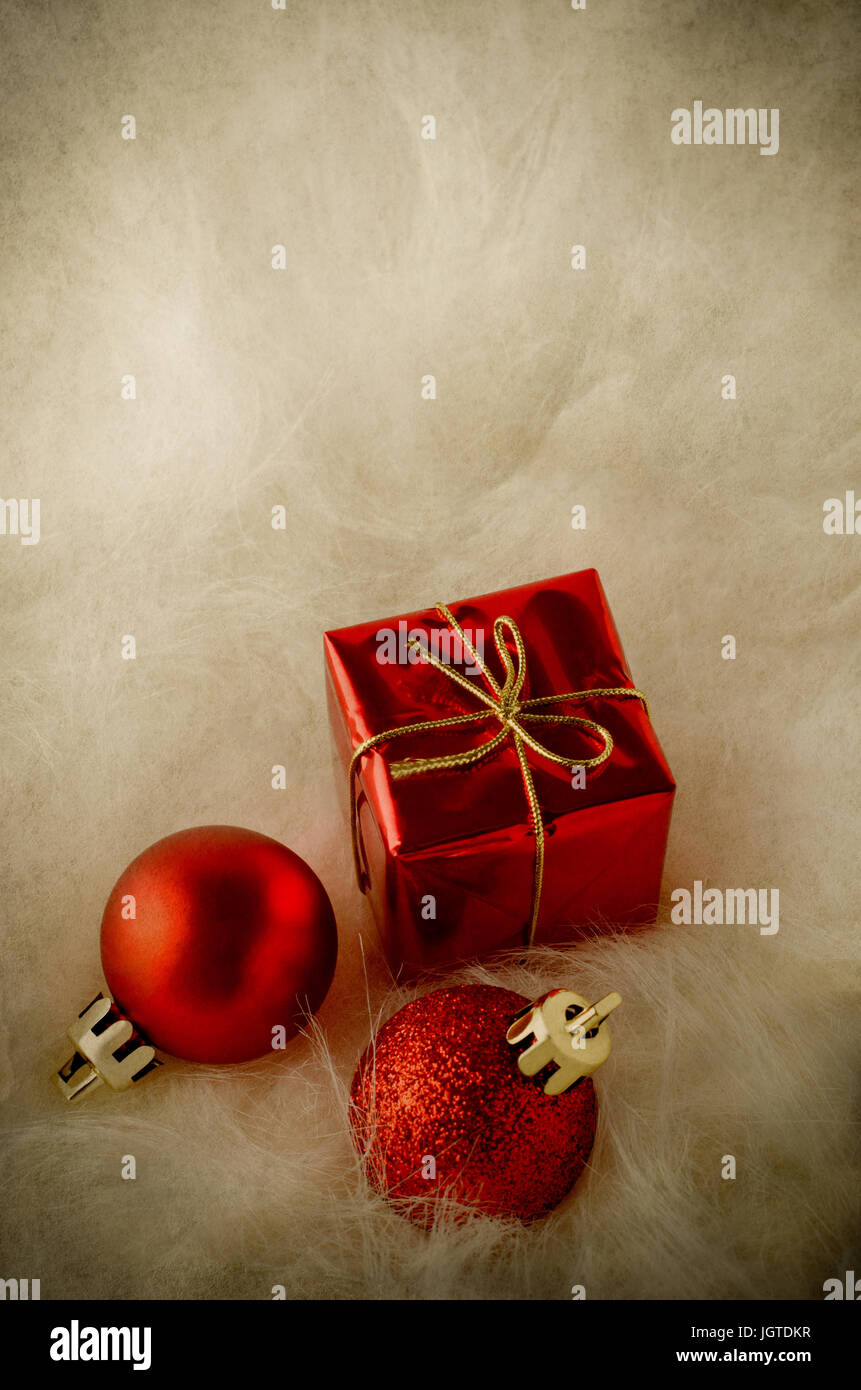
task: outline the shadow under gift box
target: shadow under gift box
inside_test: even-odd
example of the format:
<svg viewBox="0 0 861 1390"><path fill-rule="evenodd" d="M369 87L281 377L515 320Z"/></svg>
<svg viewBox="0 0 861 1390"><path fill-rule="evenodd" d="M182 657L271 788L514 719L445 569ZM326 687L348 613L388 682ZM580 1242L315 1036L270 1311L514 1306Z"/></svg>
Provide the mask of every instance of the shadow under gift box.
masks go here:
<svg viewBox="0 0 861 1390"><path fill-rule="evenodd" d="M536 839L513 738L487 759L464 769L427 772L394 781L390 767L404 758L433 758L481 745L502 727L489 708L486 719L460 729L437 730L391 739L362 756L356 780L359 825L370 882L368 891L386 956L400 978L527 943ZM587 771L583 788L572 771L526 749L545 828L544 872L535 942L558 944L609 925L646 925L655 921L675 784L641 699L594 696L548 706L549 712L575 715L600 723L613 737L613 753L600 767ZM603 687L634 687L597 571L588 570L448 605L501 686L505 675L493 639L494 620L502 614L515 620L524 640L526 673L521 700ZM329 717L344 772L344 799L352 751L368 737L409 724L478 712L483 706L428 661L380 660L391 651L379 634L424 631L431 651L460 655L442 616L432 609L325 633ZM544 746L567 758L592 758L602 750L602 739L575 725L526 725ZM481 690L488 689L481 674L467 676Z"/></svg>

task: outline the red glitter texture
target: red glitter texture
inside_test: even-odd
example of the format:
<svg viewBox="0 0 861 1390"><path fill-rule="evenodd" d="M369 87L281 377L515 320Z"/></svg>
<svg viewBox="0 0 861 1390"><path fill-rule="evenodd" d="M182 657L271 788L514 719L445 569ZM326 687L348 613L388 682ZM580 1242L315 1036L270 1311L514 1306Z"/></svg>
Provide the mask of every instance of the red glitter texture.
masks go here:
<svg viewBox="0 0 861 1390"><path fill-rule="evenodd" d="M588 1160L594 1140L597 1104L593 1083L588 1077L557 1097L544 1095L545 1074L526 1079L517 1068L517 1050L505 1041L512 1018L533 1002L514 992L487 985L467 985L435 991L406 1005L377 1034L360 1060L351 1089L351 1121L355 1145L365 1157L368 1181L390 1201L404 1202L403 1213L424 1226L432 1222L438 1200L444 1197L490 1216L513 1217L527 1223L545 1215L570 1191ZM422 1177L423 1162L430 1154L436 1162L436 1179Z"/></svg>

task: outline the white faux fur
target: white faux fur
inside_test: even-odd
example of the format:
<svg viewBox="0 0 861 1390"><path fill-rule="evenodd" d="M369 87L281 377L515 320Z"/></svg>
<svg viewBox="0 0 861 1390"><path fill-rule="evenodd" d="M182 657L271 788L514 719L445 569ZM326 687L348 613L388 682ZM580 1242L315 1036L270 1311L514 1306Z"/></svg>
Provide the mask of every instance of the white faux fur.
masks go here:
<svg viewBox="0 0 861 1390"><path fill-rule="evenodd" d="M823 534L822 501L854 486L845 222L851 6L590 3L585 11L533 0L337 3L150 4L16 5L2 14L10 304L2 346L3 438L0 495L42 500L39 545L1 536L4 997L0 1081L4 1103L2 1277L40 1278L43 1298L149 1297L313 1298L562 1298L583 1283L589 1298L821 1298L823 1280L860 1266L853 1097L858 1033L857 764L852 725L858 539ZM621 993L592 1164L569 1202L532 1230L484 1221L420 1233L365 1188L346 1130L346 1089L373 1022L399 1005L350 874L342 779L335 777L323 695L322 630L588 566L596 566L679 785L663 893L694 883L780 889L780 929L666 925L477 973L532 995L555 983ZM342 934L339 968L313 1037L262 1063L219 1071L175 1063L122 1100L104 1094L70 1110L49 1086L67 1022L101 986L97 927L117 874L146 845L183 825L241 823L284 839L322 875ZM782 109L780 153L670 145L670 111L695 99ZM587 270L569 268L571 245L587 246ZM136 375L137 400L120 400L122 374ZM737 375L738 400L721 400L723 374ZM288 767L289 791L271 789L275 763ZM437 376L437 400L420 399L422 375ZM271 247L287 247L287 270L270 269ZM571 530L573 505L586 505L587 530ZM436 115L437 140L419 138L424 115ZM125 114L136 115L137 140L119 138ZM737 636L737 660L719 657L726 633ZM720 1178L724 1154L737 1156L736 1180ZM287 532L270 527L275 505L287 507ZM137 660L120 659L125 633L136 637ZM136 1156L137 1179L120 1178L125 1154Z"/></svg>

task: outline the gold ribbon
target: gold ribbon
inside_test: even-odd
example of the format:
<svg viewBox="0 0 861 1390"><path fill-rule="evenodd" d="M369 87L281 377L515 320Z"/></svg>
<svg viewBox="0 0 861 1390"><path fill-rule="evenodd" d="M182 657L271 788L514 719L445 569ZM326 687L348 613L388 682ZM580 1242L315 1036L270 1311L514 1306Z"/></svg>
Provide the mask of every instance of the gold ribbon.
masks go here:
<svg viewBox="0 0 861 1390"><path fill-rule="evenodd" d="M501 729L476 748L429 758L408 758L391 764L390 771L393 781L440 771L471 767L487 759L511 739L517 755L536 843L527 945L532 945L538 918L543 880L545 832L526 749L570 770L598 768L612 753L614 740L607 729L595 721L572 715L533 712L539 707L569 701L582 701L593 697L641 699L649 715L648 701L642 691L625 687L605 687L521 700L520 695L526 676L526 649L518 625L509 616L497 616L493 628L494 641L506 675L502 687L482 660L449 608L440 602L435 609L459 638L489 688L489 693L432 654L415 638L408 639L408 647L421 649L424 659L488 708L475 713L413 723L372 735L354 749L349 767L350 817L354 865L359 888L364 894L371 884L360 831L355 780L359 761L379 744L406 736L432 732L442 732L492 718L500 722ZM566 758L545 747L525 726L538 724L577 725L603 740L603 750L593 758ZM516 651L516 664L503 638L507 631Z"/></svg>

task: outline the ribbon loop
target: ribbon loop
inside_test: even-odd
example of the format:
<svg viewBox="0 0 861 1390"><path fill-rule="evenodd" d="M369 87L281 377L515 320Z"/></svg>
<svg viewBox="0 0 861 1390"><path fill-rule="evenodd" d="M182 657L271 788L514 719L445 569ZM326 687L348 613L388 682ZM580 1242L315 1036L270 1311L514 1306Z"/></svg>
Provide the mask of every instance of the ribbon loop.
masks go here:
<svg viewBox="0 0 861 1390"><path fill-rule="evenodd" d="M519 763L530 819L535 835L533 884L527 933L527 946L533 943L539 913L543 876L545 834L543 821L526 749L568 770L597 768L611 756L614 744L610 732L598 722L576 715L535 712L543 705L594 698L640 698L649 717L649 705L643 692L629 687L604 687L520 700L526 677L526 649L519 627L511 617L500 614L493 623L494 642L505 676L501 687L446 604L437 604L436 610L460 640L489 689L485 690L429 651L414 638L407 645L420 651L422 662L429 663L487 707L484 711L440 719L420 721L373 735L355 747L349 768L351 838L357 882L363 894L370 883L358 817L356 778L361 758L381 744L404 736L431 733L439 734L495 717L501 726L498 732L476 747L430 758L405 758L390 765L393 780L471 767L494 755L505 744L512 741ZM567 758L546 747L525 726L538 724L576 726L603 743L602 751L590 758ZM508 647L506 632L514 645L516 661Z"/></svg>

